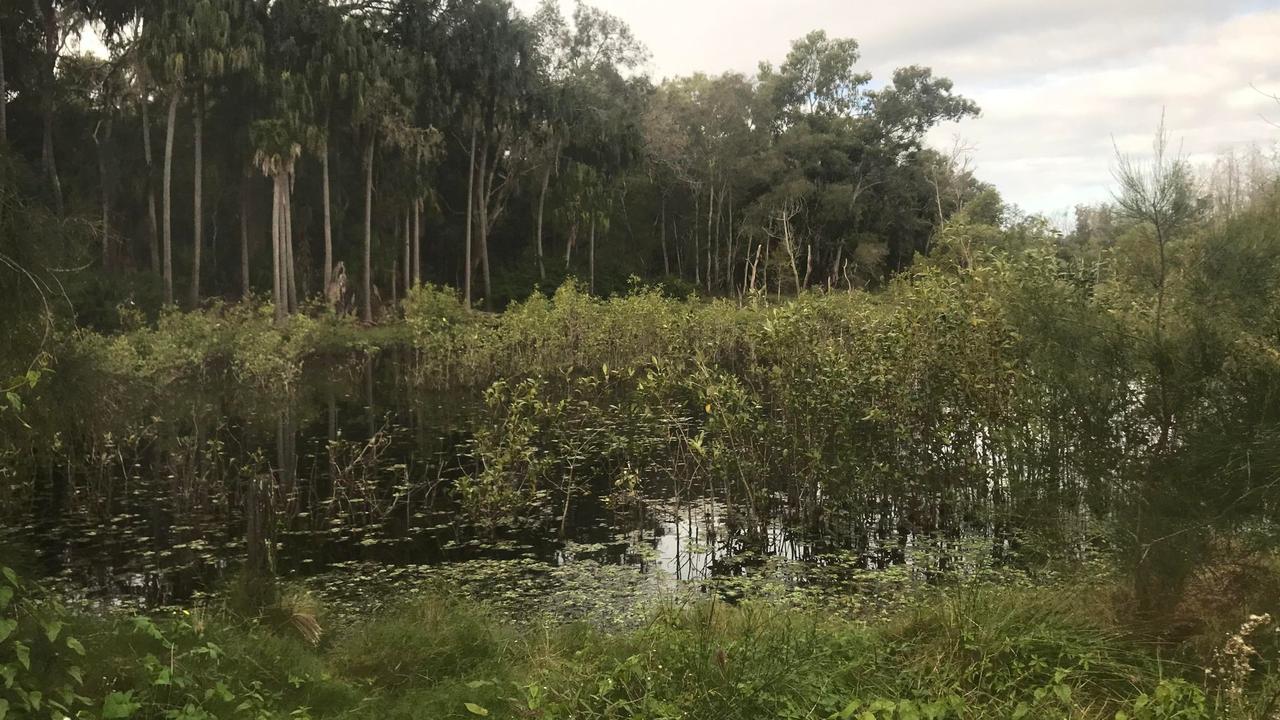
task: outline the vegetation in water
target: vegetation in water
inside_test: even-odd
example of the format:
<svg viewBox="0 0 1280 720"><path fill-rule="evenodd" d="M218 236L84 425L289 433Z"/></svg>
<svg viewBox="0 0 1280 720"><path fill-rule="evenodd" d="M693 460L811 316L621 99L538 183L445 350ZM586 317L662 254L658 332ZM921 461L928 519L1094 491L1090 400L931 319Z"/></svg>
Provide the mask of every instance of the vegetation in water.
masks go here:
<svg viewBox="0 0 1280 720"><path fill-rule="evenodd" d="M0 549L0 719L403 718L804 718L831 720L1050 718L1275 720L1280 714L1280 170L1258 150L1247 178L1233 162L1198 172L1159 129L1149 157L1116 156L1114 202L1078 209L1074 229L1017 211L956 158L926 147L929 130L979 109L931 69L911 65L874 87L853 40L812 32L755 74L651 80L639 72L646 51L620 19L581 3L568 18L553 1L526 16L503 0L39 1L0 11ZM67 37L91 27L106 56L67 52Z"/></svg>

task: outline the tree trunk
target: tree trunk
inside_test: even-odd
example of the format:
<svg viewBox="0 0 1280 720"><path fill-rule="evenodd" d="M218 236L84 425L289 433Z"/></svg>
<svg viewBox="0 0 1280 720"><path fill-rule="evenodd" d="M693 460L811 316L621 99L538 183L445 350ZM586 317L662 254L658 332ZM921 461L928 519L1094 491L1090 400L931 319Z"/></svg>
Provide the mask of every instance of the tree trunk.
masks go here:
<svg viewBox="0 0 1280 720"><path fill-rule="evenodd" d="M282 280L282 270L281 233L283 221L281 205L282 185L282 177L277 173L273 178L272 207L272 234L273 300L275 320L279 324L284 324L287 302L285 298Z"/></svg>
<svg viewBox="0 0 1280 720"><path fill-rule="evenodd" d="M284 261L284 282L289 304L288 310L290 314L296 313L299 308L296 275L296 266L294 254L292 224L291 196L293 184L293 173L290 171L285 174L283 182L282 205L282 237Z"/></svg>
<svg viewBox="0 0 1280 720"><path fill-rule="evenodd" d="M707 243L708 261L706 283L706 287L709 294L712 290L712 287L715 280L713 271L714 267L712 260L716 251L716 247L713 241L713 223L715 216L715 200L716 198L714 181L709 186L707 229Z"/></svg>
<svg viewBox="0 0 1280 720"><path fill-rule="evenodd" d="M193 247L190 304L193 308L198 307L201 294L200 284L203 237L202 191L203 161L202 145L203 135L203 94L198 89L193 98L192 108L193 130Z"/></svg>
<svg viewBox="0 0 1280 720"><path fill-rule="evenodd" d="M464 265L464 304L467 309L471 309L472 297L472 285L473 267L472 263L473 245L472 225L473 225L475 177L476 130L473 125L470 147L465 238Z"/></svg>
<svg viewBox="0 0 1280 720"><path fill-rule="evenodd" d="M324 253L323 286L326 294L331 283L333 265L332 248L331 203L329 163L329 154L326 142L322 150L322 169Z"/></svg>
<svg viewBox="0 0 1280 720"><path fill-rule="evenodd" d="M544 214L546 197L548 192L550 178L554 163L549 163L544 170L539 198L537 217L537 225L535 237L535 248L540 281L545 281L546 277L544 260L543 243Z"/></svg>
<svg viewBox="0 0 1280 720"><path fill-rule="evenodd" d="M423 200L419 198L414 200L413 209L413 246L412 261L413 265L412 280L412 286L417 288L421 283L421 227L423 204Z"/></svg>
<svg viewBox="0 0 1280 720"><path fill-rule="evenodd" d="M39 5L42 15L44 50L45 56L42 60L41 104L42 116L42 165L50 186L56 212L60 218L64 213L63 197L55 160L53 132L55 111L56 67L59 39L57 13L52 0L45 0Z"/></svg>
<svg viewBox="0 0 1280 720"><path fill-rule="evenodd" d="M140 100L144 156L146 171L146 188L148 207L150 253L152 272L158 275L161 273L160 254L160 236L157 219L157 214L153 158L149 114L148 89L143 75Z"/></svg>
<svg viewBox="0 0 1280 720"><path fill-rule="evenodd" d="M95 130L94 138L98 149L98 159L101 189L101 209L103 268L109 271L112 267L109 218L110 214L110 191L107 153L111 134L112 120L109 115L105 120L104 135L100 138Z"/></svg>
<svg viewBox="0 0 1280 720"><path fill-rule="evenodd" d="M0 26L0 146L7 145L7 83L3 55L3 28Z"/></svg>
<svg viewBox="0 0 1280 720"><path fill-rule="evenodd" d="M594 278L595 274L595 247L596 225L596 219L593 214L591 221L589 240L589 293L594 294L595 290Z"/></svg>
<svg viewBox="0 0 1280 720"><path fill-rule="evenodd" d="M164 304L173 304L172 241L172 172L174 137L177 110L180 98L180 90L175 86L171 91L167 118L163 186L163 266Z"/></svg>
<svg viewBox="0 0 1280 720"><path fill-rule="evenodd" d="M700 218L700 197L695 189L695 208L694 219L689 225L689 233L693 244L692 263L694 270L694 282L695 286L701 286L700 253L700 247L697 234L698 218Z"/></svg>
<svg viewBox="0 0 1280 720"><path fill-rule="evenodd" d="M663 260L664 276L670 277L670 266L667 245L666 208L666 196L662 195L661 202L660 221L661 225L660 234Z"/></svg>
<svg viewBox="0 0 1280 720"><path fill-rule="evenodd" d="M407 291L412 282L412 261L413 257L412 244L412 214L410 209L406 208L403 216L404 220L403 229L404 252L403 265L403 288Z"/></svg>
<svg viewBox="0 0 1280 720"><path fill-rule="evenodd" d="M372 323L373 318L371 293L372 289L371 264L372 230L373 173L375 138L371 135L366 145L364 162L365 166L365 205L364 228L364 264L362 276L363 297L362 314L362 320L366 323Z"/></svg>
<svg viewBox="0 0 1280 720"><path fill-rule="evenodd" d="M488 169L489 153L489 144L487 140L482 144L479 177L481 182L478 194L479 246L484 292L484 307L490 308L492 303L491 280L488 243L489 225L489 195L491 188ZM495 165L498 160L494 158Z"/></svg>
<svg viewBox="0 0 1280 720"><path fill-rule="evenodd" d="M240 233L241 237L240 258L240 271L242 283L242 298L246 299L250 296L251 288L249 270L249 236L248 223L250 179L246 177L242 183L240 196Z"/></svg>
<svg viewBox="0 0 1280 720"><path fill-rule="evenodd" d="M578 227L577 219L571 223L566 241L564 265L566 272L570 269L572 251L576 243Z"/></svg>

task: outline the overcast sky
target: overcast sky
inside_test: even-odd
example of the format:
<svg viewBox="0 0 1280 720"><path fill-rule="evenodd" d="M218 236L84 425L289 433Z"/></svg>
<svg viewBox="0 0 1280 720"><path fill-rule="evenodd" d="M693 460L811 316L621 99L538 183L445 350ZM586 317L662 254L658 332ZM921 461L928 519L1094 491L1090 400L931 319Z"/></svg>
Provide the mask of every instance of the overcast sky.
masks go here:
<svg viewBox="0 0 1280 720"><path fill-rule="evenodd" d="M1280 128L1267 124L1262 115L1280 123L1280 107L1250 86L1280 94L1280 0L1020 0L914 0L907 2L832 0L595 0L591 3L624 18L652 51L652 77L732 70L752 73L760 60L781 61L792 40L814 29L860 41L863 66L883 82L898 65L923 64L954 80L958 91L979 102L983 117L940 129L931 137L934 144L950 146L957 135L969 146L980 176L1026 210L1055 214L1076 204L1109 198L1114 138L1123 151L1144 152L1164 107L1169 129L1193 160L1205 161L1231 145L1255 143L1271 146L1280 140ZM532 11L538 0L515 0L520 9Z"/></svg>

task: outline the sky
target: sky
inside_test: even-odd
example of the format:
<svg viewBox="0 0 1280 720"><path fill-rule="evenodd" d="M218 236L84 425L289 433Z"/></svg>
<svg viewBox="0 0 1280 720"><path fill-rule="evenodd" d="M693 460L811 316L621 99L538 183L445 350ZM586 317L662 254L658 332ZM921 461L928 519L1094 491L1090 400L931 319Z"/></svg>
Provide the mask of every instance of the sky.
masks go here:
<svg viewBox="0 0 1280 720"><path fill-rule="evenodd" d="M848 0L591 0L593 4L626 20L652 53L648 70L653 79L696 72L754 71L761 60L780 63L793 40L816 28L860 42L863 68L883 83L896 67L920 63L955 81L957 91L978 102L982 116L936 129L929 138L936 147L965 147L980 178L997 186L1005 198L1028 211L1060 216L1073 205L1110 199L1115 150L1140 155L1147 152L1163 111L1171 138L1193 162L1204 163L1233 146L1275 146L1280 136L1280 105L1258 90L1280 95L1280 0L914 0L907 2ZM515 0L518 8L532 12L538 0ZM572 0L562 0L568 13Z"/></svg>

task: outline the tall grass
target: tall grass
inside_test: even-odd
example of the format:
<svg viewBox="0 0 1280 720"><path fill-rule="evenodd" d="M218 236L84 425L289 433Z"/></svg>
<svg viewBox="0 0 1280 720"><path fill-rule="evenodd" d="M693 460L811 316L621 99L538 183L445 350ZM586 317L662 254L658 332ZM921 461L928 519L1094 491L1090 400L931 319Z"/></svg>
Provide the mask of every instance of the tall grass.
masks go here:
<svg viewBox="0 0 1280 720"><path fill-rule="evenodd" d="M1253 657L1240 704L1230 708L1201 668L1163 659L1175 649L1159 647L1110 624L1107 596L1096 589L1067 586L1046 590L979 589L939 594L885 621L859 622L767 604L706 601L657 609L643 627L610 633L588 625L501 620L478 605L443 592L408 600L398 609L328 634L318 646L288 631L217 616L156 621L76 621L77 635L85 638L93 673L81 692L100 706L105 697L127 697L137 706L129 717L494 718L752 720L759 718L958 718L978 720L1001 718L1255 718L1267 705L1276 680L1264 657Z"/></svg>

